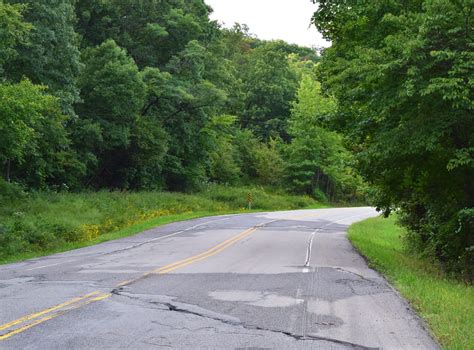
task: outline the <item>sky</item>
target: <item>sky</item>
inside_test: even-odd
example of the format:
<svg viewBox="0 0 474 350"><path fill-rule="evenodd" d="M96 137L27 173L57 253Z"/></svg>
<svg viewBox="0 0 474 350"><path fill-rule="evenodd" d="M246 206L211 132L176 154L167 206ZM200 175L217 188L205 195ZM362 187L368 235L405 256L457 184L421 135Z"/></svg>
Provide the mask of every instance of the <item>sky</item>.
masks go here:
<svg viewBox="0 0 474 350"><path fill-rule="evenodd" d="M276 39L280 39L303 46L320 48L329 46L331 44L324 40L314 26L310 26L310 20L317 7L309 0L206 0L204 1L214 9L211 19L221 22L227 27L231 27L236 22L248 25L251 33L256 35L261 39L269 40Z"/></svg>

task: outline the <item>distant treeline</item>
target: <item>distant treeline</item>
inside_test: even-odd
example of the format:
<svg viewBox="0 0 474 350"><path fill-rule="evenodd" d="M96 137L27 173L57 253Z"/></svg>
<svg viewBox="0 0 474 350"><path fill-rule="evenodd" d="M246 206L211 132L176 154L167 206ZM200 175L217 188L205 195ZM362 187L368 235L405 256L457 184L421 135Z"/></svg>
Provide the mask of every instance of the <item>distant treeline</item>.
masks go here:
<svg viewBox="0 0 474 350"><path fill-rule="evenodd" d="M106 188L115 189L155 189L177 191L194 190L209 182L228 184L251 183L283 187L321 199L351 200L360 196L365 187L352 168L355 161L338 134L327 129L328 123L336 111L335 99L323 96L316 74L319 57L315 50L277 41L262 41L251 35L246 26L237 24L230 30L209 19L211 9L201 0L24 0L20 1L0 1L0 162L4 179L31 189L77 190Z"/></svg>

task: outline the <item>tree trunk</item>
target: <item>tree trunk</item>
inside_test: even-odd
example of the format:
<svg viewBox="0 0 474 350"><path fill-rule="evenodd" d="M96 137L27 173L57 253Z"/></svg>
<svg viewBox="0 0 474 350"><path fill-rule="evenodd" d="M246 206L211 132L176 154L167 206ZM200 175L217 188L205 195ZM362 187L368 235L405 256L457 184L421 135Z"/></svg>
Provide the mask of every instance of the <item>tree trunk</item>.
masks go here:
<svg viewBox="0 0 474 350"><path fill-rule="evenodd" d="M10 175L11 177L11 161L9 158L6 163L6 180L7 182L11 182Z"/></svg>
<svg viewBox="0 0 474 350"><path fill-rule="evenodd" d="M314 187L318 190L319 189L319 185L321 173L319 169L317 169L317 174L316 183L316 187Z"/></svg>

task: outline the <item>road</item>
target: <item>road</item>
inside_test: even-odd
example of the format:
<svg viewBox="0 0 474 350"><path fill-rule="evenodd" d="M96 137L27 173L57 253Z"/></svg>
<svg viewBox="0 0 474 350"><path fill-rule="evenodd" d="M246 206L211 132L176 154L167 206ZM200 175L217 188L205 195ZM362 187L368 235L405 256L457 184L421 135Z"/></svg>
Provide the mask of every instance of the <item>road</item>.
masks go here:
<svg viewBox="0 0 474 350"><path fill-rule="evenodd" d="M73 251L0 267L0 349L143 349L170 348L195 349L203 348L270 349L434 349L438 348L409 306L364 260L352 247L346 237L348 224L377 215L372 208L347 208L220 216L170 224L127 238Z"/></svg>

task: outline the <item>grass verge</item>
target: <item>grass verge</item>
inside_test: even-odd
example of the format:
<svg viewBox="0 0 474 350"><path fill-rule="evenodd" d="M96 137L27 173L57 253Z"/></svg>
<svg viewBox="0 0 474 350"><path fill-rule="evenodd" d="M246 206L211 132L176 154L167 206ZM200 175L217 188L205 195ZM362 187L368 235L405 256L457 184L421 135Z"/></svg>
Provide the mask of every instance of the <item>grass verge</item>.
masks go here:
<svg viewBox="0 0 474 350"><path fill-rule="evenodd" d="M368 259L370 265L385 275L389 280L412 305L422 318L426 320L436 338L445 349L474 349L474 288L459 281L451 279L444 275L439 267L425 259L408 253L403 244L404 229L396 225L396 218L392 217L387 219L381 218L370 219L352 225L349 230L349 238L357 249Z"/></svg>
<svg viewBox="0 0 474 350"><path fill-rule="evenodd" d="M247 212L246 207L247 193L251 192L254 198L253 211L267 211L326 207L308 196L293 196L278 190L259 187L244 187L210 186L204 191L194 194L189 194L158 192L121 192L59 193L39 193L23 194L18 197L0 200L0 263L9 263L83 247L131 235L158 226L173 222L214 215L243 212Z"/></svg>

